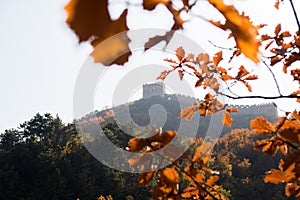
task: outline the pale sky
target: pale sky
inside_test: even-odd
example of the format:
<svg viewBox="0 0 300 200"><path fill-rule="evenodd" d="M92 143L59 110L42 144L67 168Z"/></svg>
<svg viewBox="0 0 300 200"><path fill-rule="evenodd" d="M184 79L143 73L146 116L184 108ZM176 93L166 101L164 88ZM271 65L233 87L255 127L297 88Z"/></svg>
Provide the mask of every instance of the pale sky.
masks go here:
<svg viewBox="0 0 300 200"><path fill-rule="evenodd" d="M1 95L0 104L0 133L5 129L17 127L20 123L30 119L38 112L43 113L48 112L59 115L65 123L73 120L73 94L75 82L79 71L92 49L87 43L78 45L76 36L67 26L64 21L67 16L63 9L68 0L0 0L0 91ZM276 0L264 0L263 4L261 0L243 0L237 1L231 0L230 2L235 2L237 7L245 10L246 12L256 24L263 23L268 23L271 31L277 23L282 22L282 28L295 31L297 27L288 0L282 5L282 10L276 11L272 6ZM198 43L209 53L218 52L207 40L212 40L216 45L228 46L231 42L224 42L228 35L198 18L193 18L186 25L183 34L194 39ZM169 28L173 25L169 20L171 16L165 17L166 21L162 19L165 10L162 6L158 6L154 13L146 12L141 12L141 8L136 7L130 8L128 17L130 28ZM203 2L203 8L195 8L194 13L199 13L209 19L217 19L221 16L212 10ZM264 94L274 89L274 83L263 83L267 90L262 90L261 84L253 88ZM283 91L292 88L286 78L282 78L280 82ZM300 4L299 0L293 0L299 16L300 14ZM114 77L109 85L113 86L118 78ZM263 70L257 66L254 66L259 71ZM253 65L250 61L244 61L250 65ZM281 104L286 105L287 101ZM105 104L105 100L101 99Z"/></svg>

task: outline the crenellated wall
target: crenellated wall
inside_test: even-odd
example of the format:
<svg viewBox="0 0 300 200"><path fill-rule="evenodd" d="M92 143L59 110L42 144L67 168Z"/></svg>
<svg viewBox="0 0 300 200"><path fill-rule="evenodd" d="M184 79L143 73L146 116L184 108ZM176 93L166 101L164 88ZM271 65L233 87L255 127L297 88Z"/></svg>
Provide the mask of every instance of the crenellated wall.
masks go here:
<svg viewBox="0 0 300 200"><path fill-rule="evenodd" d="M158 83L144 84L143 87L143 98L147 99L148 98L152 97L153 96L164 95L166 92L164 83L160 82L156 82Z"/></svg>

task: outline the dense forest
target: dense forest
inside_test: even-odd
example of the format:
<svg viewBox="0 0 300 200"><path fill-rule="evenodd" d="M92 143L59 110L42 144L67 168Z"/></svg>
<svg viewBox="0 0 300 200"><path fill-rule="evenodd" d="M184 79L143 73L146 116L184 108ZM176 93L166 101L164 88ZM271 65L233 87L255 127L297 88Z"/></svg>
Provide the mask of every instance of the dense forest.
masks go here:
<svg viewBox="0 0 300 200"><path fill-rule="evenodd" d="M117 171L104 165L94 158L85 148L76 130L75 122L66 124L57 116L55 117L49 114L42 115L38 113L31 120L21 123L18 128L6 130L1 134L0 157L0 199L98 199L104 199L110 195L114 199L151 199L150 189L155 183L154 179L147 187L139 185L138 174ZM255 141L263 136L255 134L247 129L235 129L218 140L208 164L211 168L220 172L220 178L217 182L224 187L220 192L231 199L285 199L283 185L264 184L263 179L264 173L267 169L274 168L281 158L279 154L272 157L268 156L261 152L253 150ZM130 137L121 130L108 111L100 111L97 115L103 119L101 123L103 131L114 144L122 148L126 147ZM130 105L134 108L131 115L141 116L141 113L151 105L146 105L150 102L163 104L166 100L171 108L176 108L175 101L170 103L170 98L155 97L154 99L137 101ZM199 137L194 139L194 144L188 149L187 153L192 154L203 140ZM171 119L176 119L174 109L167 113ZM242 120L238 122L241 127L247 127L246 120ZM167 128L172 130L172 121L170 121ZM81 121L94 120L87 117ZM147 124L147 121L140 121L139 123ZM147 119L147 117L136 117L140 119ZM184 181L180 184L189 184ZM137 112L138 108L143 110Z"/></svg>

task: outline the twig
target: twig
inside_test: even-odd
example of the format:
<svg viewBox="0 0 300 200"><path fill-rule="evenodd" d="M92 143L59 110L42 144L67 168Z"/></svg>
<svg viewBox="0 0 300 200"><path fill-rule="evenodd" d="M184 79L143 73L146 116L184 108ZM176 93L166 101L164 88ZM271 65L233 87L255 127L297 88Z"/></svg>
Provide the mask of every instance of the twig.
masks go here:
<svg viewBox="0 0 300 200"><path fill-rule="evenodd" d="M223 47L217 45L212 42L212 41L209 40L207 41L215 47L220 49L232 51L236 51L236 49L235 48Z"/></svg>
<svg viewBox="0 0 300 200"><path fill-rule="evenodd" d="M277 90L280 96L281 95L282 96L278 82L273 72L268 65L263 59L262 61L267 68L270 72L272 75L272 76L277 88Z"/></svg>

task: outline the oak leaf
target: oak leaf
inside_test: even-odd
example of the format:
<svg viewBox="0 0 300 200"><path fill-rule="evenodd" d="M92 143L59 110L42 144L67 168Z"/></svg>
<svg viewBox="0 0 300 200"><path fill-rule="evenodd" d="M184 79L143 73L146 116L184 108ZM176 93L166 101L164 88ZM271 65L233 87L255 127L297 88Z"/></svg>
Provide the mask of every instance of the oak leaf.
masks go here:
<svg viewBox="0 0 300 200"><path fill-rule="evenodd" d="M250 127L255 130L255 132L263 134L267 134L272 133L276 130L275 129L272 124L265 119L266 118L260 117L259 117L255 118L256 119L250 121Z"/></svg>
<svg viewBox="0 0 300 200"><path fill-rule="evenodd" d="M221 24L220 22L216 22L210 21L215 25L220 28L224 30L231 30L233 36L239 48L244 55L249 58L256 63L260 62L258 56L259 51L260 41L256 39L258 32L257 27L253 25L249 18L243 14L239 14L235 7L231 5L225 5L223 0L208 0L216 9L222 13L226 20L225 24Z"/></svg>
<svg viewBox="0 0 300 200"><path fill-rule="evenodd" d="M228 112L224 111L223 120L223 124L227 126L229 129L231 126L232 118Z"/></svg>
<svg viewBox="0 0 300 200"><path fill-rule="evenodd" d="M129 31L126 23L127 9L122 13L118 20L113 21L110 17L108 10L108 0L72 0L64 7L67 13L67 17L66 22L79 38L79 42L88 41L89 39L94 47L95 47L106 39L119 33L125 31ZM102 51L97 52L93 52L92 55L96 62L100 62L107 66L113 64L123 64L128 61L128 58L131 53L127 43L131 42L126 33L125 36L121 38L110 41L114 44L112 45L110 42L110 47L114 47L113 49L106 53ZM111 61L111 57L118 57L118 58Z"/></svg>
<svg viewBox="0 0 300 200"><path fill-rule="evenodd" d="M139 182L140 184L145 186L146 185L152 180L155 174L155 171L150 172L142 173L139 178Z"/></svg>

